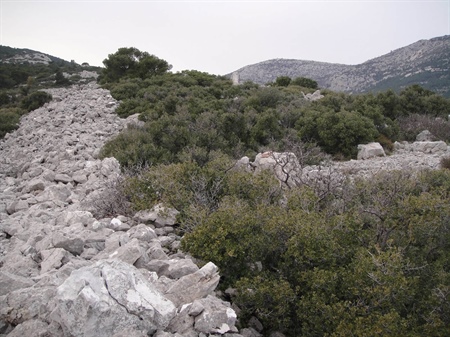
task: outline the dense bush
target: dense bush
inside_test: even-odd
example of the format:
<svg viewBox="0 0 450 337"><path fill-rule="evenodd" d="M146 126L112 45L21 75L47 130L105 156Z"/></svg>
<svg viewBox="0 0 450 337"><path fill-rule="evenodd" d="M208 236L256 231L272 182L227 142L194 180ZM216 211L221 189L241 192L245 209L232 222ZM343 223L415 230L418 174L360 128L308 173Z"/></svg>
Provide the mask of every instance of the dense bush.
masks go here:
<svg viewBox="0 0 450 337"><path fill-rule="evenodd" d="M6 134L11 132L16 129L17 129L20 118L25 112L25 111L18 108L4 108L0 109L0 139L4 137Z"/></svg>
<svg viewBox="0 0 450 337"><path fill-rule="evenodd" d="M294 78L290 83L292 85L296 85L307 88L314 89L318 89L318 83L315 81L311 79L303 77L296 77L298 78Z"/></svg>
<svg viewBox="0 0 450 337"><path fill-rule="evenodd" d="M139 111L143 127L132 126L102 148L102 156L115 156L124 167L142 166L146 168L125 179L121 188L133 210L148 209L159 201L178 210L178 230L183 234L182 249L199 259L212 261L220 267L222 277L220 286L237 288L232 300L241 308L240 318L243 325L253 315L263 322L267 335L273 330L283 331L287 336L347 336L350 332L355 336L389 335L402 336L447 336L450 323L450 230L450 171L446 170L413 174L405 172L380 173L369 180L348 179L331 171L320 179L302 179L288 188L267 171L256 174L235 167L236 159L244 155L252 156L263 150L293 151L301 161L300 168L307 164L321 164L327 158L314 144L333 155L355 156L357 144L378 140L388 147L405 137L403 118L413 119L418 110L429 119L443 116L450 106L450 102L416 86L406 89L398 95L392 91L376 94L352 95L322 91L325 97L315 102L306 101L302 94L306 85L312 90L313 83L297 79L286 85L259 87L251 82L235 87L225 78L194 71L186 71L175 74L167 72L136 77L124 76L106 83L115 97L123 100L118 113L124 117Z"/></svg>
<svg viewBox="0 0 450 337"><path fill-rule="evenodd" d="M108 58L103 61L105 67L102 72L101 76L99 80L103 83L113 82L117 82L121 79L126 77L131 78L139 78L144 79L153 76L163 74L172 68L166 61L159 58L146 52L142 52L136 48L130 47L132 48L120 48L116 53L108 55Z"/></svg>
<svg viewBox="0 0 450 337"><path fill-rule="evenodd" d="M52 97L49 93L41 91L37 91L29 95L22 99L21 106L24 110L31 111L37 109L42 106L46 103L51 101Z"/></svg>
<svg viewBox="0 0 450 337"><path fill-rule="evenodd" d="M377 330L382 335L396 334L400 336L445 334L450 323L450 308L447 303L450 292L450 267L448 260L450 253L448 223L450 174L443 172L421 174L418 178L399 173L383 174L370 181L361 181L345 186L346 195L345 199L329 200L318 209L307 205L316 203L318 197L301 187L287 195L286 206L275 203L250 206L236 196L228 198L192 232L184 236L183 248L197 257L217 263L221 269L225 286L234 285L239 291L234 299L243 311L241 318L257 316L268 330L281 330L290 336L308 335L347 335L350 330L356 336L364 336ZM446 183L446 190L429 183L437 178ZM345 203L344 211L339 211L332 205Z"/></svg>
<svg viewBox="0 0 450 337"><path fill-rule="evenodd" d="M376 332L382 335L413 336L445 336L450 322L450 307L447 302L450 291L450 215L450 171L427 171L414 174L403 172L380 173L369 180L360 179L335 182L331 174L326 186L339 186L324 198L321 190L305 184L284 190L270 172L264 171L257 174L236 168L230 158L216 153L215 157L202 167L192 161L176 164L151 166L126 180L123 191L135 209L147 209L159 201L180 211L178 218L179 229L184 235L182 242L183 250L202 260L215 262L221 269L221 288L234 287L237 291L232 300L241 308L240 319L243 326L250 317L255 316L263 323L267 334L272 330L283 331L287 336L313 335L345 336L351 330L355 336L366 336Z"/></svg>
<svg viewBox="0 0 450 337"><path fill-rule="evenodd" d="M180 162L188 158L207 163L210 151L220 151L235 158L245 155L252 156L263 150L285 151L290 149L285 147L287 138L303 144L317 144L327 153L343 158L355 157L358 144L381 140L388 151L392 146L392 142L408 136L405 132L400 132L398 119L412 115L417 110L408 103L412 100L422 107L418 109L430 117L442 116L450 110L450 101L418 86L408 87L398 95L392 91L376 94L351 95L323 90L324 98L312 103L303 98L302 92L316 89L317 82L306 78L291 79L281 75L271 87L260 87L251 83L235 86L226 78L196 71L168 72L169 67L167 61L156 59L155 63L150 62L149 66L161 65L149 72L140 73L137 69L142 60L155 57L132 48L123 48L105 60L109 64L101 82L110 89L113 96L122 101L116 112L123 118L138 113L146 125L141 131L126 131L133 133L137 144L146 144L146 150L138 150L136 145L114 145L115 140L120 143L124 139L117 138L103 151L104 155L120 157L122 165L133 165L139 162L150 164ZM120 152L131 147L137 148L132 153L133 159L125 159L128 154Z"/></svg>
<svg viewBox="0 0 450 337"><path fill-rule="evenodd" d="M343 110L335 112L330 109L323 109L319 110L310 110L305 112L297 121L296 126L302 139L312 140L318 143L327 153L334 154L340 153L347 157L354 157L357 152L357 145L367 143L373 140L378 136L378 132L372 120L356 112Z"/></svg>

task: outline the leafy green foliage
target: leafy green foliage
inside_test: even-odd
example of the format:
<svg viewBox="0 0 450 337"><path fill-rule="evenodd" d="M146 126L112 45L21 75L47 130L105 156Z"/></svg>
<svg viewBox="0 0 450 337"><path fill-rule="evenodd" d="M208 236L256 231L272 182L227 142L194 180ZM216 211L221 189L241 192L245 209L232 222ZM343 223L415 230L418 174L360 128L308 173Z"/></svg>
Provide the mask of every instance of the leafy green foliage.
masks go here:
<svg viewBox="0 0 450 337"><path fill-rule="evenodd" d="M108 58L103 61L104 67L100 81L102 83L117 82L122 78L128 77L129 78L138 78L143 79L166 73L171 67L166 61L159 58L146 52L142 52L132 46L131 48L120 48L116 53L108 55Z"/></svg>
<svg viewBox="0 0 450 337"><path fill-rule="evenodd" d="M124 144L124 138L117 138L102 151L103 156L114 156L120 159L122 165L173 163L194 159L199 163L208 163L210 152L218 151L235 158L245 155L251 156L263 150L288 151L287 144L294 148L298 144L318 144L326 153L345 158L355 157L358 144L381 140L387 151L391 149L393 140L402 140L403 134L399 132L398 118L411 115L412 111L409 102L422 106L421 111L429 116L441 116L450 109L450 101L418 86L407 88L399 95L392 91L376 94L352 95L322 91L325 97L312 103L304 99L302 92L317 89L317 83L310 79L300 77L293 80L285 76L280 76L272 87L259 87L249 82L235 87L228 79L193 70L170 74L167 62L135 48L121 48L105 60L105 68L101 80L111 91L113 97L122 101L117 111L118 115L125 118L136 113L147 124L139 130L134 129L126 131L129 139L135 139L135 144ZM145 144L142 150L137 148Z"/></svg>
<svg viewBox="0 0 450 337"><path fill-rule="evenodd" d="M418 111L428 118L444 117L450 102L418 87L407 88L398 95L392 91L376 94L352 95L322 91L325 97L315 102L306 101L301 93L307 89L315 90L314 84L304 79L295 79L286 86L259 87L251 83L235 87L225 78L196 71L139 75L132 66L107 84L114 96L122 101L118 113L124 117L137 113L144 125L131 127L102 148L102 156L115 156L124 167L146 167L124 182L123 190L135 210L146 209L159 202L178 209L178 228L183 235L182 248L197 258L212 261L220 267L222 278L221 287L235 287L238 294L232 299L242 310L240 318L245 326L245 319L255 316L262 321L267 331L279 330L290 336L347 336L350 330L355 336L389 335L404 336L446 336L450 325L450 238L449 223L450 171L421 172L414 175L403 172L380 174L369 180L333 181L332 174L324 184L328 191L311 182L285 190L270 172L251 173L234 167L237 158L264 150L295 151L302 162L320 162L323 155L317 154L314 143L330 154L353 157L358 144L379 139L386 148L404 137L398 122L411 117ZM303 153L309 149L313 152L310 159Z"/></svg>
<svg viewBox="0 0 450 337"><path fill-rule="evenodd" d="M52 97L51 94L49 94L43 91L36 91L22 100L21 105L22 108L28 111L31 111L36 109L40 107L46 103L51 101Z"/></svg>
<svg viewBox="0 0 450 337"><path fill-rule="evenodd" d="M220 266L224 281L223 286L234 285L238 291L235 301L243 311L241 320L256 315L268 330L282 330L289 336L308 335L347 335L350 330L357 336L365 336L374 334L407 336L416 335L446 335L450 319L450 308L447 303L450 292L450 266L448 262L450 251L448 226L450 174L444 171L436 172L424 172L414 177L397 172L392 175L382 174L371 180L361 180L344 186L346 198L336 196L318 208L307 206L317 203L317 197L303 188L296 189L287 194L286 204L258 204L251 206L235 194L228 195L215 211L204 217L202 222L183 238L182 247L200 259L211 260ZM335 203L345 203L345 211L336 212Z"/></svg>
<svg viewBox="0 0 450 337"><path fill-rule="evenodd" d="M357 152L357 145L369 142L377 137L378 133L372 120L356 112L343 110L336 113L330 109L322 109L320 110L310 110L297 120L297 127L301 138L315 140L327 153L334 154L341 153L347 157L355 156Z"/></svg>
<svg viewBox="0 0 450 337"><path fill-rule="evenodd" d="M450 233L448 229L450 209L450 171L424 171L414 175L403 172L380 173L369 180L360 179L340 185L340 192L324 198L305 185L283 191L271 172L265 171L256 174L235 168L231 159L216 152L211 160L202 167L193 161L164 165L154 165L127 179L123 191L136 209L146 209L158 202L177 208L180 212L178 222L183 233L182 248L197 258L212 261L220 267L222 278L221 287L236 287L237 295L232 299L242 310L240 318L243 325L250 316L257 316L267 331L278 330L289 336L310 335L344 336L351 330L355 336L365 336L374 334L403 336L446 335L450 321L448 298L450 294Z"/></svg>
<svg viewBox="0 0 450 337"><path fill-rule="evenodd" d="M64 73L60 70L58 70L55 74L55 84L58 86L66 86L71 84L71 81L62 74Z"/></svg>
<svg viewBox="0 0 450 337"><path fill-rule="evenodd" d="M303 77L298 77L294 79L293 79L290 84L292 85L296 85L307 88L314 89L318 89L318 83L315 81L311 79Z"/></svg>
<svg viewBox="0 0 450 337"><path fill-rule="evenodd" d="M280 76L276 78L275 83L276 86L287 87L291 82L291 78L287 76Z"/></svg>
<svg viewBox="0 0 450 337"><path fill-rule="evenodd" d="M1 108L3 109L0 109L0 138L2 138L8 133L16 129L21 117L25 111L22 110L18 108L13 108L9 109L5 108Z"/></svg>

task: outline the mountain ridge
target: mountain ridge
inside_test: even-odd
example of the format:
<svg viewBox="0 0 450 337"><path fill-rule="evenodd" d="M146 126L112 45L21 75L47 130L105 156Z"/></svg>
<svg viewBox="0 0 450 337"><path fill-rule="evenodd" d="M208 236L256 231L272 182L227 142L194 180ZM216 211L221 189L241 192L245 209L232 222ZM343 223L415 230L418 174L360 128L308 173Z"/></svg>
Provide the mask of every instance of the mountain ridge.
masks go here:
<svg viewBox="0 0 450 337"><path fill-rule="evenodd" d="M420 40L407 46L396 49L387 54L368 60L360 64L354 65L303 60L277 58L242 67L227 76L238 78L240 83L247 81L252 81L259 84L266 84L274 81L278 76L301 77L308 77L318 82L320 87L336 91L342 91L350 93L359 93L392 89L398 91L409 85L418 84L426 88L437 92L450 98L450 34L426 40Z"/></svg>
<svg viewBox="0 0 450 337"><path fill-rule="evenodd" d="M55 56L38 51L25 48L15 48L7 46L0 45L0 63L22 64L24 63L49 65L49 64L53 63L61 65L72 65L79 65L73 61L68 61Z"/></svg>

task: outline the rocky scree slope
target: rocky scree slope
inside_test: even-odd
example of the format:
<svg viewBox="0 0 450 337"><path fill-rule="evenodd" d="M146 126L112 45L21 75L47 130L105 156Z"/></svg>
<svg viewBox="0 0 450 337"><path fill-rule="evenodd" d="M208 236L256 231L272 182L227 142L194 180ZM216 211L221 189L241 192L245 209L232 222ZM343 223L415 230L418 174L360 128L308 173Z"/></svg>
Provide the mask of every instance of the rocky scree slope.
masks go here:
<svg viewBox="0 0 450 337"><path fill-rule="evenodd" d="M412 84L418 84L426 88L437 92L450 98L450 36L448 35L427 40L421 40L405 47L393 51L387 54L370 60L358 65L348 65L299 60L278 59L270 60L246 66L234 72L239 76L239 82L252 81L256 83L263 84L274 82L278 76L305 77L316 80L321 88L354 93L391 89L398 90Z"/></svg>
<svg viewBox="0 0 450 337"><path fill-rule="evenodd" d="M117 336L190 336L195 337L213 334L229 336L249 336L254 332L244 329L240 335L235 327L236 315L230 304L217 298L213 293L220 279L216 265L209 263L200 268L186 255L178 250L180 238L174 234L175 210L165 209L161 205L130 217L119 215L113 218L96 219L90 211L94 202L108 191L108 184L120 175L120 166L114 158L97 159L98 152L105 141L119 133L133 118L122 120L113 113L118 104L108 93L93 83L52 90L53 101L23 117L19 129L5 137L0 143L0 336Z"/></svg>

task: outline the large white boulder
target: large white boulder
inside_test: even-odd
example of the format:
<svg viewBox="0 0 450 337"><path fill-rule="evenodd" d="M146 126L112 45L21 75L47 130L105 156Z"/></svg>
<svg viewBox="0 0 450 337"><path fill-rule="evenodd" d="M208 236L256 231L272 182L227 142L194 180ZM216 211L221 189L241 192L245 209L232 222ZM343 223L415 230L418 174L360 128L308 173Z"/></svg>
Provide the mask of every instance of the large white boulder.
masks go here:
<svg viewBox="0 0 450 337"><path fill-rule="evenodd" d="M73 272L65 282L57 288L57 293L54 300L54 309L51 315L52 319L61 325L65 335L85 337L101 337L113 336L115 332L123 330L127 328L132 329L145 330L149 335L160 329L165 329L176 313L176 309L173 303L157 290L142 274L139 270L127 263L117 260L102 260L91 266L81 268Z"/></svg>
<svg viewBox="0 0 450 337"><path fill-rule="evenodd" d="M386 156L383 147L377 142L371 142L373 143L366 144L362 144L358 145L358 152L357 159L359 160L363 160L372 158L377 157L382 157Z"/></svg>

